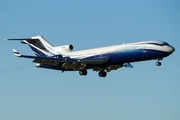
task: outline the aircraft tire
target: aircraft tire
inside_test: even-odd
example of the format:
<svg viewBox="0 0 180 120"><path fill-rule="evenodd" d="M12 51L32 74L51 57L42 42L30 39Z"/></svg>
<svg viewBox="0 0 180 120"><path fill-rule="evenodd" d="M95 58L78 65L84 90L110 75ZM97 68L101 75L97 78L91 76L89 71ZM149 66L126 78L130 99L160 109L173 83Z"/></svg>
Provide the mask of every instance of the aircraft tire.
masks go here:
<svg viewBox="0 0 180 120"><path fill-rule="evenodd" d="M81 75L85 75L83 76L87 75L87 70L85 69L83 70L79 70L79 74Z"/></svg>
<svg viewBox="0 0 180 120"><path fill-rule="evenodd" d="M157 61L159 62L156 62L156 66L161 66L161 62Z"/></svg>
<svg viewBox="0 0 180 120"><path fill-rule="evenodd" d="M99 74L98 72L99 77L106 77L107 75L108 74L104 71L99 71Z"/></svg>
<svg viewBox="0 0 180 120"><path fill-rule="evenodd" d="M84 76L87 75L87 70L83 70L83 74Z"/></svg>

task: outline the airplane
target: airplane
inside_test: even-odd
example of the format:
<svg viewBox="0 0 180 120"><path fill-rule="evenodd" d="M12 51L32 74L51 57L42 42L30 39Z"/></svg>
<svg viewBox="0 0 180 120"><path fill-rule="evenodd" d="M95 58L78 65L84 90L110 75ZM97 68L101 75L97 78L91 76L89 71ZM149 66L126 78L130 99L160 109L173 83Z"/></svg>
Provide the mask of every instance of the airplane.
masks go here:
<svg viewBox="0 0 180 120"><path fill-rule="evenodd" d="M157 60L156 65L157 66L161 66L161 64L160 60L168 56L174 52L175 48L170 45L166 42L157 40L149 41L136 42L132 43L116 45L104 47L89 49L85 50L73 51L73 45L69 44L70 45L57 46L55 47L48 42L41 36L34 36L29 38L11 39L6 39L9 40L19 40L22 42L21 43L29 45L30 47L34 52L36 56L22 55L17 51L18 50L13 49L15 56L24 58L28 58L33 59L33 61L31 61L36 63L36 67L41 68L51 69L55 70L59 70L63 72L66 71L79 71L80 76L86 76L87 74L87 70L92 69L92 70L98 72L99 77L106 77L107 73L113 70L116 70L123 67L132 68L134 67L129 63L135 62L151 60Z"/></svg>

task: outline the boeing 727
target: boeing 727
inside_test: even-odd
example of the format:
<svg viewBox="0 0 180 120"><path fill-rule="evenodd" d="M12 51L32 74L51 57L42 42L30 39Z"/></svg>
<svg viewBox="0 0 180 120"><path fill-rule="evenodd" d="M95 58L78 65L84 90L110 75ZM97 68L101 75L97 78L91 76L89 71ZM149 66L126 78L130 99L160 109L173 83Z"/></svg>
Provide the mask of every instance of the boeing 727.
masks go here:
<svg viewBox="0 0 180 120"><path fill-rule="evenodd" d="M102 77L106 77L107 73L113 70L117 70L118 68L125 67L133 68L133 67L130 63L134 62L150 60L157 60L156 65L157 66L161 66L161 62L159 61L168 56L174 52L175 48L168 44L167 42L154 40L155 41L147 41L124 44L117 45L105 47L91 49L76 51L72 51L73 49L73 45L69 45L57 46L55 47L49 43L41 36L35 36L30 38L16 39L6 39L9 40L20 40L22 44L23 43L29 45L30 47L34 52L36 56L22 55L17 51L13 49L14 54L18 57L34 59L32 61L36 63L36 67L40 68L44 68L58 70L63 71L61 72L68 71L79 71L79 74L84 76L87 75L87 70L92 69L93 71L97 71L99 76Z"/></svg>

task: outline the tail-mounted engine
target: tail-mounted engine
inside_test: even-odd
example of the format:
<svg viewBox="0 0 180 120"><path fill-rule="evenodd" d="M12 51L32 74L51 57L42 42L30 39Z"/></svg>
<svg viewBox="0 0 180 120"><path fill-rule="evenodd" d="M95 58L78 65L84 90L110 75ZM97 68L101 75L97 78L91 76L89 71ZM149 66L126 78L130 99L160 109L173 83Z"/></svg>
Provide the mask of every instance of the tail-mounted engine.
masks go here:
<svg viewBox="0 0 180 120"><path fill-rule="evenodd" d="M67 45L54 47L54 51L55 50L59 52L71 52L69 51L73 50L73 45L69 44L71 45Z"/></svg>

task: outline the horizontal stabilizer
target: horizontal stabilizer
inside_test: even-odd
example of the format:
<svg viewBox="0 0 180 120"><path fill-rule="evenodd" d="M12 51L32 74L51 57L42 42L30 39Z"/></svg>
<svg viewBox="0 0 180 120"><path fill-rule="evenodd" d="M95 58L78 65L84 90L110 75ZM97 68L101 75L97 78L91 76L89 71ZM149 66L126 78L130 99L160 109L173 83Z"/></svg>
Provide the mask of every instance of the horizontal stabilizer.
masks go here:
<svg viewBox="0 0 180 120"><path fill-rule="evenodd" d="M3 39L6 40L40 40L38 39L26 38L12 38L8 39Z"/></svg>
<svg viewBox="0 0 180 120"><path fill-rule="evenodd" d="M14 56L21 57L21 54L17 51L14 49L13 48L13 53L16 55Z"/></svg>

